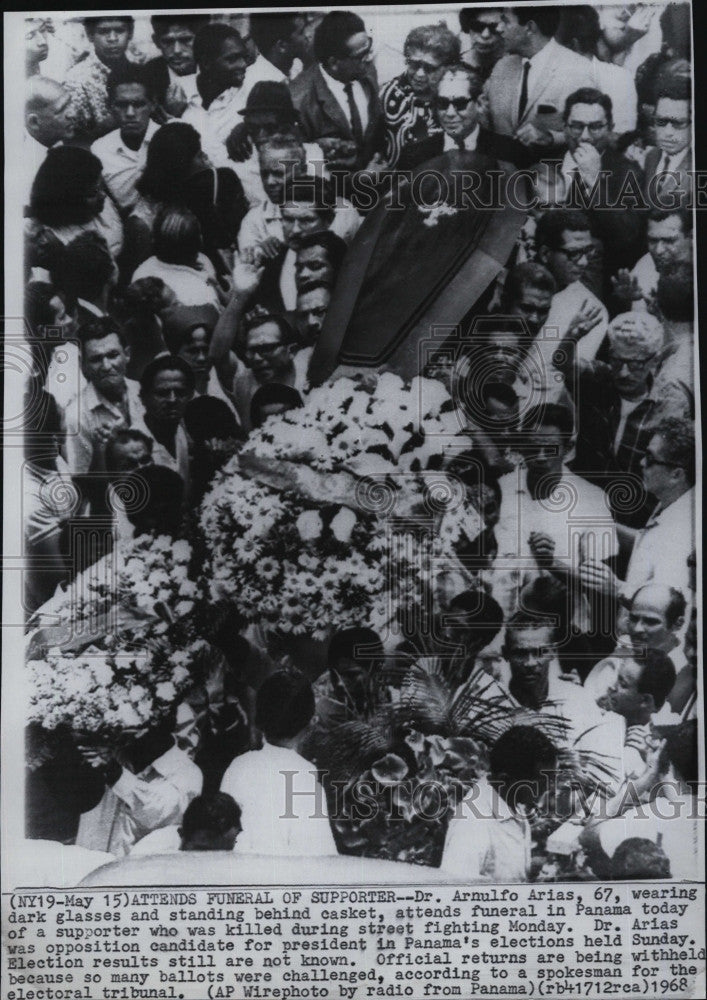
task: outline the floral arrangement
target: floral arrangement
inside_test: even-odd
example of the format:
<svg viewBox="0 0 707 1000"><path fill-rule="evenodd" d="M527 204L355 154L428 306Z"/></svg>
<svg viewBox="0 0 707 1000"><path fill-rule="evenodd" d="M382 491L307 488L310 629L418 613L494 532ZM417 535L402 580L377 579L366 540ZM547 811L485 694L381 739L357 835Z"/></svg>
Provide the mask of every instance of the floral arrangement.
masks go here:
<svg viewBox="0 0 707 1000"><path fill-rule="evenodd" d="M429 558L454 558L454 548L462 532L474 538L482 526L477 513L464 504L463 491L440 470L452 448L460 449L460 427L446 388L434 379L414 378L407 388L398 376L386 372L379 376L343 378L309 393L303 407L268 419L224 469L201 506L201 527L207 552L206 576L211 601L230 601L248 621L269 622L285 633L326 638L331 629L367 624L382 631L402 602L419 600L421 588L429 582ZM396 539L386 533L386 522L393 514L396 519Z"/></svg>
<svg viewBox="0 0 707 1000"><path fill-rule="evenodd" d="M28 720L47 740L68 730L86 743L118 745L127 733L164 720L195 681L195 666L208 643L199 637L200 588L191 578L192 548L186 541L148 534L120 544L113 552L78 576L64 598L54 608L61 625L41 628L30 636L28 654L29 707Z"/></svg>

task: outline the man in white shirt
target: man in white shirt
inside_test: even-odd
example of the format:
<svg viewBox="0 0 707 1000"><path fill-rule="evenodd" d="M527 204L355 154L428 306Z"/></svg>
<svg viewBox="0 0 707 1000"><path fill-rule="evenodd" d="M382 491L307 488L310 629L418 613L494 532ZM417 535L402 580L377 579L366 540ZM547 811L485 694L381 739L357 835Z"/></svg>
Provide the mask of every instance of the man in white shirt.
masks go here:
<svg viewBox="0 0 707 1000"><path fill-rule="evenodd" d="M65 412L66 438L66 460L70 472L74 474L103 469L104 451L107 440L115 428L132 426L141 418L142 410L138 384L124 377L129 357L129 349L118 326L106 316L85 323L79 330L82 372L88 383L84 390L80 390L68 403Z"/></svg>
<svg viewBox="0 0 707 1000"><path fill-rule="evenodd" d="M118 209L126 216L134 206L138 197L135 185L145 166L149 141L159 127L151 118L155 108L154 96L143 69L129 63L124 69L112 72L107 81L109 106L119 127L97 140L91 147L91 152L101 160L105 185Z"/></svg>
<svg viewBox="0 0 707 1000"><path fill-rule="evenodd" d="M518 725L511 728L496 741L490 753L490 775L476 782L458 806L448 828L440 870L445 873L457 875L461 882L525 882L529 879L531 858L531 834L528 816L548 789L552 774L557 766L557 750L549 738L533 726Z"/></svg>
<svg viewBox="0 0 707 1000"><path fill-rule="evenodd" d="M243 86L244 95L246 100L256 82L268 81L288 84L296 53L296 37L298 26L298 16L294 14L259 12L250 15L250 35L258 50L258 56L246 71Z"/></svg>
<svg viewBox="0 0 707 1000"><path fill-rule="evenodd" d="M152 456L154 464L165 466L181 475L188 495L190 472L189 441L184 424L186 405L193 396L195 388L195 379L193 371L183 359L169 355L160 355L145 368L140 381L140 397L144 410L141 418L134 426L153 440Z"/></svg>
<svg viewBox="0 0 707 1000"><path fill-rule="evenodd" d="M239 113L245 105L243 82L247 65L245 46L238 32L228 24L215 22L204 25L197 33L194 43L194 55L199 71L197 75L197 93L190 99L181 119L192 125L201 135L203 149L215 167L230 165L225 143L231 132L240 122Z"/></svg>
<svg viewBox="0 0 707 1000"><path fill-rule="evenodd" d="M189 100L197 94L196 75L196 64L193 51L195 35L199 28L208 21L208 17L197 15L154 15L151 20L152 40L162 55L150 60L145 66L145 71L157 100L169 114L180 115Z"/></svg>
<svg viewBox="0 0 707 1000"><path fill-rule="evenodd" d="M558 290L553 297L549 313L531 349L531 365L537 390L549 401L560 401L564 395L564 387L554 360L554 353L572 328L583 329L583 334L579 349L581 360L593 360L605 336L608 324L608 311L595 292L595 265L598 243L591 233L589 222L585 214L577 210L557 208L544 212L538 223L535 236L539 260L550 272L555 280Z"/></svg>
<svg viewBox="0 0 707 1000"><path fill-rule="evenodd" d="M329 823L326 797L317 777L316 768L298 752L315 707L311 684L303 675L290 671L276 671L263 682L257 693L255 723L265 736L262 749L237 756L225 773L220 787L240 804L243 831L237 843L237 852L281 856L329 856L338 854Z"/></svg>
<svg viewBox="0 0 707 1000"><path fill-rule="evenodd" d="M647 311L651 298L656 294L659 276L675 265L692 264L693 230L693 214L691 210L677 208L670 210L653 208L649 211L647 225L647 237L648 253L641 257L631 271L623 270L618 273L614 293L617 299L625 303L625 307L637 311Z"/></svg>
<svg viewBox="0 0 707 1000"><path fill-rule="evenodd" d="M616 529L606 492L569 470L563 463L572 443L573 417L572 412L555 403L529 410L523 421L525 465L500 477L499 484L502 496L499 521L495 529L498 551L493 570L493 594L508 615L518 609L522 588L538 576L548 572L562 580L568 587L571 605L567 613L578 615L581 592L577 579L579 566L589 554L602 563L618 553Z"/></svg>
<svg viewBox="0 0 707 1000"><path fill-rule="evenodd" d="M33 180L49 148L72 137L73 129L70 109L71 103L71 96L67 89L55 81L41 76L36 76L28 81L25 105L25 126L23 146L23 207L28 204Z"/></svg>
<svg viewBox="0 0 707 1000"><path fill-rule="evenodd" d="M694 430L690 422L668 417L658 425L648 443L642 460L643 480L646 491L658 498L658 504L645 526L636 535L624 582L620 582L607 567L589 559L580 569L580 575L585 586L609 592L619 589L624 596L630 599L640 587L652 581L677 588L685 595L690 592L691 578L689 563L695 548L695 443Z"/></svg>

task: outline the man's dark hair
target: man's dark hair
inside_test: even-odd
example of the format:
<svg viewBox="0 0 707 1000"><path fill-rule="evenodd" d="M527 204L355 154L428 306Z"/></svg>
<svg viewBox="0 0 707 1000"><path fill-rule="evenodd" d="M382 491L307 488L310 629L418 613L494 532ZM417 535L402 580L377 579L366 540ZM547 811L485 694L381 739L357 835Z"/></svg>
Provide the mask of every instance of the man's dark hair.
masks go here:
<svg viewBox="0 0 707 1000"><path fill-rule="evenodd" d="M279 670L267 677L257 692L256 701L255 723L262 731L267 741L271 743L294 738L306 727L314 714L315 701L311 683L301 672L292 670Z"/></svg>
<svg viewBox="0 0 707 1000"><path fill-rule="evenodd" d="M292 345L298 343L299 339L297 332L287 318L280 313L273 313L263 310L255 309L244 317L241 327L240 343L245 345L249 332L267 323L273 323L279 328L283 345Z"/></svg>
<svg viewBox="0 0 707 1000"><path fill-rule="evenodd" d="M509 783L526 780L535 774L541 765L547 765L549 770L555 767L557 759L557 749L550 739L538 729L532 726L521 725L511 727L497 740L491 749L489 759L491 776L505 775Z"/></svg>
<svg viewBox="0 0 707 1000"><path fill-rule="evenodd" d="M503 612L497 601L483 590L466 590L452 598L449 605L449 615L454 617L456 621L448 623L462 628L476 631L476 639L473 650L467 650L468 654L474 655L490 644L501 631L504 620Z"/></svg>
<svg viewBox="0 0 707 1000"><path fill-rule="evenodd" d="M348 39L354 35L365 31L365 23L358 15L346 10L333 10L326 14L315 30L313 45L315 57L319 63L325 66L330 58L340 59L348 57L346 46Z"/></svg>
<svg viewBox="0 0 707 1000"><path fill-rule="evenodd" d="M692 97L691 86L691 81L689 77L676 75L669 75L664 77L656 87L655 99L656 103L662 98L687 101L691 104ZM687 110L691 111L691 107Z"/></svg>
<svg viewBox="0 0 707 1000"><path fill-rule="evenodd" d="M221 53L225 41L229 39L236 41L242 45L245 53L245 47L240 33L231 25L221 22L209 22L200 27L195 36L193 51L194 58L200 70L203 65L213 62Z"/></svg>
<svg viewBox="0 0 707 1000"><path fill-rule="evenodd" d="M330 669L343 658L370 660L380 661L384 657L384 652L380 637L373 629L362 627L354 627L337 631L330 640L327 652L327 664ZM362 650L357 657L355 653L358 648Z"/></svg>
<svg viewBox="0 0 707 1000"><path fill-rule="evenodd" d="M143 505L126 506L126 514L138 534L143 530L158 531L163 534L176 535L181 531L185 486L181 476L171 468L157 464L152 464L126 474L123 478L126 483L134 482L132 490L136 496L143 496L147 499Z"/></svg>
<svg viewBox="0 0 707 1000"><path fill-rule="evenodd" d="M696 793L699 779L698 766L698 734L697 719L692 719L684 722L668 731L664 753L668 762L672 765L677 777L683 780Z"/></svg>
<svg viewBox="0 0 707 1000"><path fill-rule="evenodd" d="M301 285L297 283L297 291L298 297L318 289L323 289L331 292L333 288L332 282L324 279L312 279Z"/></svg>
<svg viewBox="0 0 707 1000"><path fill-rule="evenodd" d="M558 623L550 613L545 614L541 613L536 615L525 607L515 612L506 623L504 646L508 643L509 639L516 633L523 630L544 628L551 629L550 645L556 644L558 640Z"/></svg>
<svg viewBox="0 0 707 1000"><path fill-rule="evenodd" d="M458 15L459 19L460 29L462 33L468 33L471 29L472 23L477 19L479 12L478 8L470 7L465 7L460 10ZM494 8L484 8L483 12L487 12L490 10L494 10Z"/></svg>
<svg viewBox="0 0 707 1000"><path fill-rule="evenodd" d="M639 661L643 668L636 687L637 693L651 695L655 706L655 711L660 711L675 683L676 675L675 667L668 655L661 651L648 649Z"/></svg>
<svg viewBox="0 0 707 1000"><path fill-rule="evenodd" d="M75 238L59 252L52 273L52 280L54 287L66 294L68 302L75 303L77 298L92 299L101 294L114 273L114 262L104 238L94 231L86 231Z"/></svg>
<svg viewBox="0 0 707 1000"><path fill-rule="evenodd" d="M154 440L142 432L135 428L129 428L119 427L114 430L111 435L106 444L105 451L105 465L108 472L114 471L115 467L115 452L117 448L130 442L138 442L144 444L148 449L151 455L153 448Z"/></svg>
<svg viewBox="0 0 707 1000"><path fill-rule="evenodd" d="M609 878L620 880L657 879L669 878L671 874L669 860L661 849L652 841L646 838L627 838L617 847L611 860Z"/></svg>
<svg viewBox="0 0 707 1000"><path fill-rule="evenodd" d="M666 210L656 207L649 209L647 217L648 222L660 222L676 216L680 219L683 234L686 235L693 233L693 214L691 210L683 207L679 207L671 210Z"/></svg>
<svg viewBox="0 0 707 1000"><path fill-rule="evenodd" d="M77 331L77 337L81 350L84 350L86 345L91 341L101 340L111 335L117 336L123 348L127 347L127 341L122 328L111 318L107 316L93 318L80 325Z"/></svg>
<svg viewBox="0 0 707 1000"><path fill-rule="evenodd" d="M121 21L127 24L130 29L131 37L134 30L134 19L132 16L116 15L109 15L105 15L96 17L87 17L83 18L83 24L87 37L91 40L99 24L104 21Z"/></svg>
<svg viewBox="0 0 707 1000"><path fill-rule="evenodd" d="M547 38L554 36L560 23L560 9L550 6L534 6L524 5L522 6L513 6L509 9L517 18L520 25L527 25L531 20L535 23L540 33Z"/></svg>
<svg viewBox="0 0 707 1000"><path fill-rule="evenodd" d="M184 422L188 435L195 444L200 445L212 439L218 439L222 440L240 437L240 431L234 413L223 399L205 394L196 397L189 401L185 409Z"/></svg>
<svg viewBox="0 0 707 1000"><path fill-rule="evenodd" d="M573 232L590 232L591 228L587 216L577 209L549 209L540 215L536 228L535 241L538 248L543 247L553 250L560 250L562 234L566 231Z"/></svg>
<svg viewBox="0 0 707 1000"><path fill-rule="evenodd" d="M319 232L303 234L300 238L298 244L298 251L314 246L321 246L326 250L329 261L335 273L339 271L347 250L347 246L344 240L330 230L319 231Z"/></svg>
<svg viewBox="0 0 707 1000"><path fill-rule="evenodd" d="M656 293L656 303L660 313L665 320L677 322L694 322L694 287L693 268L691 263L680 262L669 266L666 270L659 274Z"/></svg>
<svg viewBox="0 0 707 1000"><path fill-rule="evenodd" d="M153 82L142 65L129 62L124 65L115 68L109 73L106 84L109 101L114 100L116 88L122 85L138 85L143 87L148 98L154 100L156 96Z"/></svg>
<svg viewBox="0 0 707 1000"><path fill-rule="evenodd" d="M548 269L538 262L526 261L515 265L510 269L506 278L503 290L503 296L504 308L511 308L512 304L520 299L525 288L529 287L544 291L554 295L557 290L555 279Z"/></svg>
<svg viewBox="0 0 707 1000"><path fill-rule="evenodd" d="M241 827L241 809L237 802L229 794L222 792L216 792L209 795L201 795L192 800L184 812L181 824L180 834L183 845L199 832L211 834L216 841L234 828L240 831Z"/></svg>
<svg viewBox="0 0 707 1000"><path fill-rule="evenodd" d="M613 106L611 98L606 94L595 88L586 87L578 89L568 96L565 102L564 113L564 120L567 124L572 109L576 104L599 105L605 110L608 125L611 126L613 122Z"/></svg>
<svg viewBox="0 0 707 1000"><path fill-rule="evenodd" d="M518 398L512 387L501 381L489 381L482 384L479 395L481 406L484 411L488 410L488 404L491 400L495 400L509 407L517 406Z"/></svg>
<svg viewBox="0 0 707 1000"><path fill-rule="evenodd" d="M141 394L151 391L158 374L167 371L178 371L184 375L187 383L187 390L193 394L195 387L195 377L192 368L181 357L169 355L161 355L150 362L145 368L140 378L140 388Z"/></svg>
<svg viewBox="0 0 707 1000"><path fill-rule="evenodd" d="M549 403L539 405L530 409L523 417L521 424L521 431L526 433L542 427L557 427L564 437L571 437L574 432L574 415L568 407L561 404Z"/></svg>
<svg viewBox="0 0 707 1000"><path fill-rule="evenodd" d="M199 221L195 214L183 207L163 206L158 212L153 225L154 254L163 263L187 265L192 264L202 249L202 235Z"/></svg>
<svg viewBox="0 0 707 1000"><path fill-rule="evenodd" d="M296 28L296 14L290 14L266 12L262 13L258 12L250 15L250 34L260 53L266 56L279 41L289 41Z"/></svg>
<svg viewBox="0 0 707 1000"><path fill-rule="evenodd" d="M568 48L572 48L572 43L576 40L579 53L595 56L598 42L601 37L601 28L599 15L596 9L589 5L566 6L561 12L560 24L557 34L557 41Z"/></svg>
<svg viewBox="0 0 707 1000"><path fill-rule="evenodd" d="M680 619L684 617L687 606L687 602L681 590L671 586L667 588L669 593L669 600L665 610L665 617L668 628L674 628ZM631 605L641 592L648 587L652 586L652 582L640 586L634 593L631 599Z"/></svg>
<svg viewBox="0 0 707 1000"><path fill-rule="evenodd" d="M696 459L694 427L689 421L674 417L667 417L653 428L653 433L663 439L665 450L670 457L671 464L683 469L690 486L694 485L696 477L695 464Z"/></svg>
<svg viewBox="0 0 707 1000"><path fill-rule="evenodd" d="M252 396L250 404L250 415L251 427L256 428L261 426L266 418L260 413L263 407L274 404L284 404L289 409L301 408L304 404L301 395L297 389L284 383L270 382L259 387Z"/></svg>
<svg viewBox="0 0 707 1000"><path fill-rule="evenodd" d="M446 66L440 76L439 83L446 77L451 76L463 76L467 81L469 97L473 100L477 100L483 91L483 78L477 69L461 61Z"/></svg>
<svg viewBox="0 0 707 1000"><path fill-rule="evenodd" d="M150 18L151 27L153 32L156 36L160 37L167 33L170 28L175 27L185 28L196 34L200 27L208 23L208 16L204 15L187 15L167 14L165 15L155 15Z"/></svg>

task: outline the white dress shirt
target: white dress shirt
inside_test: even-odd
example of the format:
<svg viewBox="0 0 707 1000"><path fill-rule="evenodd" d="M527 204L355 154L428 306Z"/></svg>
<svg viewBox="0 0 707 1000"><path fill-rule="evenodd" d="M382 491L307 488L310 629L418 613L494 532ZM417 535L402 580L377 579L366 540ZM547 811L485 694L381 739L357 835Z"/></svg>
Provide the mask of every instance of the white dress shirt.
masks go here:
<svg viewBox="0 0 707 1000"><path fill-rule="evenodd" d="M239 836L236 846L238 853L296 856L329 856L338 854L329 823L326 800L323 789L317 778L316 767L293 749L275 746L265 742L261 750L247 752L235 758L224 774L220 790L231 795L240 806L243 832Z"/></svg>
<svg viewBox="0 0 707 1000"><path fill-rule="evenodd" d="M138 195L134 187L144 168L150 140L159 127L154 121L150 120L143 142L137 150L132 149L124 143L119 129L112 131L92 144L90 151L100 159L103 167L103 177L110 195L121 210L128 211L135 205Z"/></svg>
<svg viewBox="0 0 707 1000"><path fill-rule="evenodd" d="M252 154L247 160L239 162L231 161L230 166L241 182L246 197L251 208L266 200L266 196L261 179L259 158L257 149L253 148ZM319 176L329 180L329 174L322 149L317 143L303 143L305 154L305 165L306 173L310 176Z"/></svg>
<svg viewBox="0 0 707 1000"><path fill-rule="evenodd" d="M528 99L526 109L532 104L534 88L536 90L556 55L555 51L559 45L553 37L545 46L531 57L522 59L522 70L527 62L531 65L528 73L527 90ZM523 71L521 77L519 85L517 98L519 103L522 89Z"/></svg>
<svg viewBox="0 0 707 1000"><path fill-rule="evenodd" d="M87 383L85 389L76 393L67 405L65 412L66 439L65 444L67 465L71 474L85 473L102 465L104 448L101 437L104 431L133 426L142 419L143 412L139 383L125 378L125 392L122 406L114 403L101 394L92 383Z"/></svg>
<svg viewBox="0 0 707 1000"><path fill-rule="evenodd" d="M633 74L624 67L601 61L596 56L592 56L591 63L591 71L596 89L610 97L612 101L614 131L619 134L634 130L637 123L637 95Z"/></svg>
<svg viewBox="0 0 707 1000"><path fill-rule="evenodd" d="M169 86L177 86L181 88L188 101L195 97L198 97L198 92L196 80L197 76L196 72L191 74L180 76L173 71L168 65Z"/></svg>
<svg viewBox="0 0 707 1000"><path fill-rule="evenodd" d="M329 75L321 64L318 65L327 86L341 107L348 122L352 126L349 102L345 89L345 84L335 79ZM365 92L359 80L354 80L352 87L352 94L361 120L362 130L365 134L368 123L368 104Z"/></svg>
<svg viewBox="0 0 707 1000"><path fill-rule="evenodd" d="M256 83L265 81L289 84L288 76L280 70L260 53L255 60L247 69L242 87L245 102L253 87Z"/></svg>
<svg viewBox="0 0 707 1000"><path fill-rule="evenodd" d="M642 585L653 581L679 589L688 600L691 593L689 586L690 575L686 561L695 548L695 491L693 487L669 505L651 516L645 526L638 534L635 540L622 590L629 600Z"/></svg>
<svg viewBox="0 0 707 1000"><path fill-rule="evenodd" d="M204 775L185 753L175 745L137 775L124 768L118 780L111 788L107 788L100 802L93 810L81 815L76 843L93 850L106 850L118 857L125 856L133 844L153 830L178 822L191 800L201 793Z"/></svg>
<svg viewBox="0 0 707 1000"><path fill-rule="evenodd" d="M242 221L238 236L238 246L241 253L260 244L270 237L274 237L281 242L284 242L281 207L265 199L250 209ZM362 218L350 202L343 198L338 198L334 218L329 228L348 243L352 240L362 222Z"/></svg>
<svg viewBox="0 0 707 1000"><path fill-rule="evenodd" d="M152 458L154 465L161 465L171 469L179 474L184 482L187 492L189 487L189 440L183 422L178 425L175 436L175 454L173 455L162 443L157 441L145 422L144 415L132 425L153 441Z"/></svg>
<svg viewBox="0 0 707 1000"><path fill-rule="evenodd" d="M182 115L181 120L190 124L199 132L202 140L202 148L215 167L231 167L232 163L227 154L225 143L233 128L242 122L242 117L239 113L245 106L244 87L228 89L214 99L207 109L203 107L203 100L198 92L190 99L187 107Z"/></svg>
<svg viewBox="0 0 707 1000"><path fill-rule="evenodd" d="M214 305L220 312L221 308L216 286L216 277L212 262L201 252L198 256L198 267L163 262L155 256L148 258L134 271L132 282L148 277L160 278L174 293L180 304L189 306Z"/></svg>
<svg viewBox="0 0 707 1000"><path fill-rule="evenodd" d="M477 144L480 131L480 126L478 123L475 128L463 139L463 143L465 151L475 151ZM459 150L458 142L446 132L444 134L444 143L443 152L447 152L453 150Z"/></svg>

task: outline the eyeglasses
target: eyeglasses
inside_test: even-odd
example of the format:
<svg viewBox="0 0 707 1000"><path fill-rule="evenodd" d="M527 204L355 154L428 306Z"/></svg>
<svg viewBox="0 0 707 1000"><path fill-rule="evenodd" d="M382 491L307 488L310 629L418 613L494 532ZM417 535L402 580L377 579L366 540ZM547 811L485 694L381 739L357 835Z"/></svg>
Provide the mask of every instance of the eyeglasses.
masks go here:
<svg viewBox="0 0 707 1000"><path fill-rule="evenodd" d="M436 97L434 103L437 110L442 111L447 111L451 105L458 113L462 113L474 99L470 97L466 98L450 98Z"/></svg>
<svg viewBox="0 0 707 1000"><path fill-rule="evenodd" d="M494 35L500 35L503 29L500 22L485 22L478 19L474 19L469 22L469 31L479 34L482 34L486 31Z"/></svg>
<svg viewBox="0 0 707 1000"><path fill-rule="evenodd" d="M406 66L414 73L422 71L428 75L430 75L436 72L442 68L441 66L429 63L416 59L406 58Z"/></svg>
<svg viewBox="0 0 707 1000"><path fill-rule="evenodd" d="M588 123L572 121L567 123L567 130L575 137L580 137L587 128L591 136L597 136L601 134L604 130L608 128L608 122L605 120Z"/></svg>
<svg viewBox="0 0 707 1000"><path fill-rule="evenodd" d="M559 248L559 252L563 253L571 263L578 263L584 258L591 260L595 258L597 253L593 246L583 247L573 249Z"/></svg>
<svg viewBox="0 0 707 1000"><path fill-rule="evenodd" d="M681 119L666 117L656 117L653 121L654 126L658 128L664 128L671 126L677 130L686 130L691 124L691 119Z"/></svg>
<svg viewBox="0 0 707 1000"><path fill-rule="evenodd" d="M677 463L664 461L658 458L651 452L647 450L644 455L642 460L645 466L652 466L657 465L672 468L681 468Z"/></svg>
<svg viewBox="0 0 707 1000"><path fill-rule="evenodd" d="M655 354L642 358L625 358L617 357L613 355L609 355L608 359L608 363L611 368L619 370L625 365L630 372L637 373L641 371L645 365L655 358Z"/></svg>
<svg viewBox="0 0 707 1000"><path fill-rule="evenodd" d="M263 357L271 357L276 351L284 346L280 341L276 343L269 343L252 346L248 346L245 351L245 354L250 357L258 356Z"/></svg>

